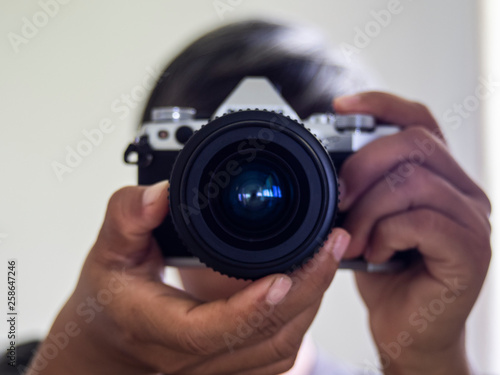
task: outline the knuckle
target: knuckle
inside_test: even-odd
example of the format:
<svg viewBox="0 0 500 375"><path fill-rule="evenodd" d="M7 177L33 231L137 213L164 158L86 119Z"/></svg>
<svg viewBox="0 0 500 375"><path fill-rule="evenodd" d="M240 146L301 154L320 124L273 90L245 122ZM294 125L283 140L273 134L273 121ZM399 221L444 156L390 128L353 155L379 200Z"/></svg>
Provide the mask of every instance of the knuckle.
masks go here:
<svg viewBox="0 0 500 375"><path fill-rule="evenodd" d="M411 223L413 226L416 233L422 236L426 236L430 231L434 231L438 232L441 231L442 223L438 214L428 209L421 208L416 210L410 211L411 217Z"/></svg>
<svg viewBox="0 0 500 375"><path fill-rule="evenodd" d="M483 256L482 257L483 260L486 265L487 266L488 266L491 260L492 254L491 244L488 238L487 241L486 239L481 247L482 251L483 252L481 252Z"/></svg>
<svg viewBox="0 0 500 375"><path fill-rule="evenodd" d="M106 217L106 221L108 222L117 229L125 225L130 214L130 209L129 205L125 204L133 195L137 188L138 187L128 186L120 189L113 193L109 200L107 208Z"/></svg>
<svg viewBox="0 0 500 375"><path fill-rule="evenodd" d="M393 168L390 173L396 174L401 177L398 181L397 185L384 184L386 190L397 193L400 200L414 199L417 194L421 194L427 192L429 188L428 184L431 183L430 179L431 177L427 174L425 169L417 165L413 165L408 161L403 161Z"/></svg>
<svg viewBox="0 0 500 375"><path fill-rule="evenodd" d="M119 189L112 194L109 200L108 205L108 209L113 208L120 204L123 198L124 197L130 194L131 190L135 189L131 186L127 186Z"/></svg>
<svg viewBox="0 0 500 375"><path fill-rule="evenodd" d="M294 356L281 361L277 367L277 371L280 373L284 373L290 370L291 370L294 365L296 360L296 356Z"/></svg>
<svg viewBox="0 0 500 375"><path fill-rule="evenodd" d="M491 243L489 234L484 235L479 235L477 241L478 245L477 246L477 251L474 252L482 269L486 272L489 267L492 255Z"/></svg>
<svg viewBox="0 0 500 375"><path fill-rule="evenodd" d="M488 241L483 248L484 248L482 259L483 262L482 263L486 271L488 269L491 261L492 255L492 251L490 242Z"/></svg>
<svg viewBox="0 0 500 375"><path fill-rule="evenodd" d="M430 125L431 127L435 127L437 128L433 130L434 134L442 138L442 134L436 121L429 108L425 105L419 102L413 102L416 112L420 113L420 116L418 116L419 120L420 123ZM427 131L430 136L431 132Z"/></svg>
<svg viewBox="0 0 500 375"><path fill-rule="evenodd" d="M381 220L376 223L373 230L373 238L380 240L385 241L389 238L391 238L394 234L398 232L399 227L400 223L396 220L392 220L388 219L389 220Z"/></svg>
<svg viewBox="0 0 500 375"><path fill-rule="evenodd" d="M425 168L419 166L415 166L414 173L405 181L404 186L407 194L412 198L414 198L418 195L424 195L430 192L432 192L436 182L431 173Z"/></svg>
<svg viewBox="0 0 500 375"><path fill-rule="evenodd" d="M491 214L492 210L492 205L490 200L487 195L483 192L483 198L486 204L487 211L488 217Z"/></svg>
<svg viewBox="0 0 500 375"><path fill-rule="evenodd" d="M486 194L481 190L478 198L482 204L482 205L484 208L485 213L487 217L489 217L491 213L492 209L492 205L490 200Z"/></svg>
<svg viewBox="0 0 500 375"><path fill-rule="evenodd" d="M467 258L467 265L465 268L463 273L467 279L469 283L473 283L481 278L486 276L490 264L492 253L489 239L479 235L472 236L468 234L462 241L462 252L465 260Z"/></svg>
<svg viewBox="0 0 500 375"><path fill-rule="evenodd" d="M124 344L125 347L131 347L135 346L139 343L140 344L144 344L148 340L144 340L143 336L140 334L135 330L128 328L121 324L119 324L119 341Z"/></svg>
<svg viewBox="0 0 500 375"><path fill-rule="evenodd" d="M439 127L435 124L436 128L432 130L425 126L420 124L416 124L411 126L404 129L403 132L405 135L408 146L414 150L418 150L418 142L430 142L429 146L437 147L437 145L445 143L444 137ZM432 121L434 119L431 117Z"/></svg>
<svg viewBox="0 0 500 375"><path fill-rule="evenodd" d="M416 109L417 110L422 113L428 116L431 116L431 113L427 106L422 103L417 101L414 101L412 102Z"/></svg>
<svg viewBox="0 0 500 375"><path fill-rule="evenodd" d="M205 334L199 330L191 328L192 329L181 330L177 335L177 339L179 344L182 349L191 354L198 356L208 356L215 353L216 349L215 343Z"/></svg>
<svg viewBox="0 0 500 375"><path fill-rule="evenodd" d="M285 338L279 337L275 337L271 342L271 349L274 356L278 361L283 361L286 363L293 365L293 364L298 353L300 347L301 341L296 342L296 340L290 340Z"/></svg>

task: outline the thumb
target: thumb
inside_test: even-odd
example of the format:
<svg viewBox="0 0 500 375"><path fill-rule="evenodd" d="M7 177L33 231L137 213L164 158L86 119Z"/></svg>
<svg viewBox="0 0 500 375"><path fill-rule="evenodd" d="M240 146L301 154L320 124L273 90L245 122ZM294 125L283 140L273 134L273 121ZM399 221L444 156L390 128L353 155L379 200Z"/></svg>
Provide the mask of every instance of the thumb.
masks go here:
<svg viewBox="0 0 500 375"><path fill-rule="evenodd" d="M143 259L151 249L152 230L161 224L168 211L168 181L163 181L149 187L141 186L131 186L125 187L115 192L110 199L103 224L93 251L101 252L105 259L110 260L129 261L136 263Z"/></svg>

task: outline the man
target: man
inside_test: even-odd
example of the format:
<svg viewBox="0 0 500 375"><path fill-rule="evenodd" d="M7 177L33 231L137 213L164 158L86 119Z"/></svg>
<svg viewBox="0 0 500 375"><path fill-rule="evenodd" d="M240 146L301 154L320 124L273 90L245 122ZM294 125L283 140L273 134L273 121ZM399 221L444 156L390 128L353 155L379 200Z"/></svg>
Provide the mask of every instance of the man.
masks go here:
<svg viewBox="0 0 500 375"><path fill-rule="evenodd" d="M78 285L54 323L49 336L41 345L27 373L33 374L278 374L287 371L296 374L340 373L337 365L317 356L302 340L320 305L322 296L332 281L340 260L361 255L373 263L385 262L397 251L416 247L422 258L405 271L391 274L356 273L358 287L369 311L372 335L379 349L382 369L386 374L469 374L464 340L465 322L481 288L490 260L489 201L483 192L462 170L450 154L433 117L423 105L381 92L367 92L351 95L364 87L359 73L339 65L335 58L309 30L271 22L249 21L223 27L204 36L189 46L169 64L152 94L144 115L146 121L152 108L160 106L196 107L200 118L207 118L244 76L267 76L302 119L315 112L368 113L385 122L401 125L402 132L372 142L347 159L340 172L341 196L340 210L348 212L343 228L335 228L317 255L318 268L307 277L301 277L301 269L290 275L271 275L253 282L231 279L208 269L180 269L185 292L162 283L163 260L159 249L151 234L168 213L168 181L149 186L124 187L112 196L101 231L84 265ZM381 343L393 343L400 348L395 358L386 356ZM64 347L53 346L54 338L64 341ZM249 320L258 318L258 324L248 324Z"/></svg>

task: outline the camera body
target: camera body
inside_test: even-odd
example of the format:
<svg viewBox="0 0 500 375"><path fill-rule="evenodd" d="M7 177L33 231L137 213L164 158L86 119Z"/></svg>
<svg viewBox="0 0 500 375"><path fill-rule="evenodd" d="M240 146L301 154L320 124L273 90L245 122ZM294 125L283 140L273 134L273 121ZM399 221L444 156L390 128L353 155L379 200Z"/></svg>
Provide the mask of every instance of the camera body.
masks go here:
<svg viewBox="0 0 500 375"><path fill-rule="evenodd" d="M315 254L334 225L339 225L342 220L337 214L338 195L336 174L347 157L372 141L399 131L398 126L377 124L373 117L365 114L337 115L330 113L315 114L302 121L266 78L246 77L230 94L210 119L197 119L195 109L174 107L155 108L152 112L152 121L143 124L135 140L127 149L124 156L126 163L138 164L138 184L149 185L170 178L170 213L154 234L168 265L180 267L204 265L199 260L220 272L230 276L255 279L270 273L291 271ZM371 271L389 271L401 268L401 260L392 260L379 266L357 259L342 262L341 267ZM292 255L284 252L290 244L307 243ZM315 228L303 229L308 221L316 221L316 215L323 221ZM294 238L297 232L305 232L302 238ZM309 180L309 185L302 185L302 179ZM284 221L283 217L297 217ZM317 170L317 176L310 171Z"/></svg>

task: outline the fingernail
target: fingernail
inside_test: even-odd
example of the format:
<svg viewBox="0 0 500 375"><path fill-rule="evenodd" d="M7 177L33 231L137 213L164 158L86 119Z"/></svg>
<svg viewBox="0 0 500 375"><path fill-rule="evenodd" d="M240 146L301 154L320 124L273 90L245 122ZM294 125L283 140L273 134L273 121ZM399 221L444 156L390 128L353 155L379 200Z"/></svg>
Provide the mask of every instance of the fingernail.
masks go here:
<svg viewBox="0 0 500 375"><path fill-rule="evenodd" d="M145 207L154 203L168 187L168 181L162 181L150 186L144 191L143 196L143 206Z"/></svg>
<svg viewBox="0 0 500 375"><path fill-rule="evenodd" d="M334 257L337 262L340 262L349 244L350 237L344 230L339 230L334 236L333 240L331 245L326 248Z"/></svg>
<svg viewBox="0 0 500 375"><path fill-rule="evenodd" d="M292 285L292 282L290 278L283 276L274 281L270 287L267 294L266 299L267 302L272 305L277 305L282 301L289 291Z"/></svg>

